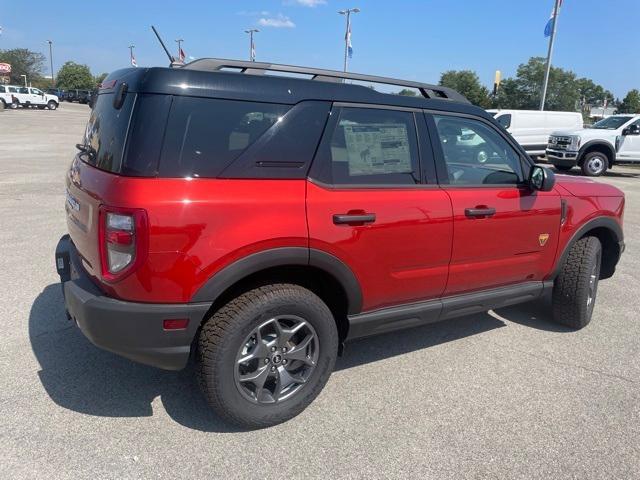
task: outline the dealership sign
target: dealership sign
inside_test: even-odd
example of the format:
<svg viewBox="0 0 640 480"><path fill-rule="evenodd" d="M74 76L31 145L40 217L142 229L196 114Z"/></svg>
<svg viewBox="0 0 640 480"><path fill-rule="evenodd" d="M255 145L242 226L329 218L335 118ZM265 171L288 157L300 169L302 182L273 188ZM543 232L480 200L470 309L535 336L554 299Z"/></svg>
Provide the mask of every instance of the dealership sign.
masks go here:
<svg viewBox="0 0 640 480"><path fill-rule="evenodd" d="M11 65L7 63L0 63L0 74L6 74L11 73Z"/></svg>

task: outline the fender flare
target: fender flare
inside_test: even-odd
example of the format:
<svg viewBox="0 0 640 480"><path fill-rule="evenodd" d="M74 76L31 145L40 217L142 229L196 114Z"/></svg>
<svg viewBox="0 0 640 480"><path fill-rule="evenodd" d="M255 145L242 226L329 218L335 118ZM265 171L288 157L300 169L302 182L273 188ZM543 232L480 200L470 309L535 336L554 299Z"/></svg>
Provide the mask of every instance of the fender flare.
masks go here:
<svg viewBox="0 0 640 480"><path fill-rule="evenodd" d="M593 146L600 146L605 147L608 151L611 159L610 163L609 168L615 164L616 158L616 151L614 147L613 147L607 142L600 140L591 140L584 144L580 149L576 160L579 164L585 154L585 150Z"/></svg>
<svg viewBox="0 0 640 480"><path fill-rule="evenodd" d="M353 271L338 258L324 251L302 247L282 247L258 252L242 258L226 266L211 277L196 291L190 302L213 302L231 286L249 276L269 268L283 266L311 266L317 268L334 277L344 290L348 303L348 314L360 313L362 306L362 293L360 285Z"/></svg>
<svg viewBox="0 0 640 480"><path fill-rule="evenodd" d="M557 259L553 272L548 279L554 280L559 274L569 252L573 245L589 231L598 228L606 228L612 232L619 246L619 252L618 257L613 265L614 269L624 248L624 238L622 229L618 223L611 217L600 217L588 221L575 231L565 246L563 251Z"/></svg>

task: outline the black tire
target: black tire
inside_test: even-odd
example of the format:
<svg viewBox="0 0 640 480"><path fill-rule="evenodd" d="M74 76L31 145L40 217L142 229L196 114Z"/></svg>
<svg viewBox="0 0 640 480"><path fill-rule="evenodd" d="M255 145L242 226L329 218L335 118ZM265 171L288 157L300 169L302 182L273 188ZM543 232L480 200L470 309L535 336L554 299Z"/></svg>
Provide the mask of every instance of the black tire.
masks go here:
<svg viewBox="0 0 640 480"><path fill-rule="evenodd" d="M20 105L20 103L16 101L17 102L12 102L11 107L9 108L13 109L17 109Z"/></svg>
<svg viewBox="0 0 640 480"><path fill-rule="evenodd" d="M262 428L285 422L302 412L316 397L324 387L334 367L338 349L338 333L332 313L323 301L309 290L294 284L273 284L254 289L232 300L217 311L205 323L200 331L196 353L197 371L200 386L210 406L224 419L241 427L251 429ZM307 379L290 396L273 403L262 403L249 399L238 382L236 372L248 338L255 331L275 317L288 315L299 317L312 326L317 340L317 357ZM274 356L271 361L274 365L276 361ZM289 366L294 366L293 359Z"/></svg>
<svg viewBox="0 0 640 480"><path fill-rule="evenodd" d="M595 237L584 237L576 242L570 249L559 274L554 283L552 298L552 308L554 321L575 329L580 329L584 327L590 322L595 304L601 264L602 248L599 239Z"/></svg>
<svg viewBox="0 0 640 480"><path fill-rule="evenodd" d="M593 151L586 154L583 159L581 165L582 172L585 176L589 176L594 177L600 176L605 173L609 166L609 160L607 156L603 153L597 151Z"/></svg>
<svg viewBox="0 0 640 480"><path fill-rule="evenodd" d="M47 103L47 108L50 110L56 110L58 106L58 104L54 101L52 100Z"/></svg>
<svg viewBox="0 0 640 480"><path fill-rule="evenodd" d="M562 172L569 172L571 169L572 171L573 166L563 165L554 165L554 168L559 171Z"/></svg>

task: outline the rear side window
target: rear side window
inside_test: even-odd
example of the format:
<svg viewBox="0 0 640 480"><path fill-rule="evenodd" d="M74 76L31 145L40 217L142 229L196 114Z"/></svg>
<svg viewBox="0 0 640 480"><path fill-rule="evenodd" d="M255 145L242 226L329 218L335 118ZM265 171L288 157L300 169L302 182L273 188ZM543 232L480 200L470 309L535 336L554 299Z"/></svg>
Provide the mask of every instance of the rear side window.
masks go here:
<svg viewBox="0 0 640 480"><path fill-rule="evenodd" d="M216 177L248 147L280 120L290 107L286 105L229 100L196 98L192 97L175 97L172 105L166 130L160 165L160 177Z"/></svg>
<svg viewBox="0 0 640 480"><path fill-rule="evenodd" d="M115 173L120 171L125 143L131 115L137 96L133 93L127 93L124 102L119 109L114 108L114 93L105 93L99 95L93 108L86 128L84 143L90 149L87 154L82 155L82 160L100 169Z"/></svg>
<svg viewBox="0 0 640 480"><path fill-rule="evenodd" d="M0 86L0 93L5 93L5 87L1 85Z"/></svg>

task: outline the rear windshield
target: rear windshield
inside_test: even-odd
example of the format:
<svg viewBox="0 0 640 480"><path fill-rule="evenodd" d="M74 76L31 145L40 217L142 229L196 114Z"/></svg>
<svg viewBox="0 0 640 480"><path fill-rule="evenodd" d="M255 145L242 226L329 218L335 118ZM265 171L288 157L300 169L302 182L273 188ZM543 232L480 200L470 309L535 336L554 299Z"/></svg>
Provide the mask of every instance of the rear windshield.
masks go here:
<svg viewBox="0 0 640 480"><path fill-rule="evenodd" d="M215 177L283 116L290 107L287 105L242 101L185 97L174 97L166 130L159 173L161 177Z"/></svg>
<svg viewBox="0 0 640 480"><path fill-rule="evenodd" d="M122 163L123 152L131 115L136 98L135 93L128 93L120 109L116 109L113 104L115 93L104 93L99 95L92 110L85 132L84 144L88 147L88 153L82 156L84 161L100 169L115 173L120 171Z"/></svg>

